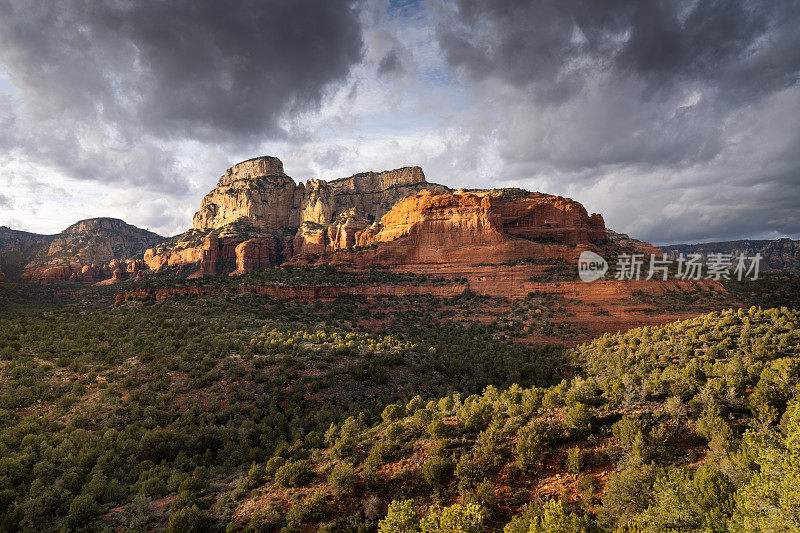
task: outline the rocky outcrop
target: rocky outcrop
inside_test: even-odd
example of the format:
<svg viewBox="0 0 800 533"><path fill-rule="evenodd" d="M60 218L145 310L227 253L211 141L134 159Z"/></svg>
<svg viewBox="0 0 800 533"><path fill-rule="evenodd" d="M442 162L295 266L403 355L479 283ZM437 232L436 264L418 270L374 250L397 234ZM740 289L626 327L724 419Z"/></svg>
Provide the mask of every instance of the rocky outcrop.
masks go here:
<svg viewBox="0 0 800 533"><path fill-rule="evenodd" d="M36 283L49 284L64 282L98 282L103 280L116 282L131 276L135 276L143 270L145 264L140 260L132 260L118 261L114 260L105 264L96 264L86 265L78 262L74 262L50 266L36 267L25 270L21 276L23 280Z"/></svg>
<svg viewBox="0 0 800 533"><path fill-rule="evenodd" d="M147 249L165 240L164 238L152 232L128 224L121 220L112 218L96 218L77 222L52 238L47 247L40 250L26 268L63 264L75 262L87 265L105 263L115 260L131 259L141 255Z"/></svg>
<svg viewBox="0 0 800 533"><path fill-rule="evenodd" d="M44 235L12 229L2 226L0 230L0 266L7 277L17 277L42 249L48 246L55 236L51 235Z"/></svg>
<svg viewBox="0 0 800 533"><path fill-rule="evenodd" d="M257 269L267 267L276 263L278 258L278 247L276 239L271 237L265 238L257 238L249 239L237 245L235 249L236 263L236 269L233 274L245 273Z"/></svg>
<svg viewBox="0 0 800 533"><path fill-rule="evenodd" d="M330 181L312 179L298 185L284 173L282 162L278 158L266 156L248 160L233 166L220 178L215 189L204 198L198 211L193 218L193 227L197 230L216 230L238 221L270 233L282 228L298 228L305 222L326 225L334 222L340 213L353 210L370 221L378 220L400 200L425 188L441 191L449 190L444 186L427 183L420 167L406 167L390 171L362 173Z"/></svg>
<svg viewBox="0 0 800 533"><path fill-rule="evenodd" d="M299 229L294 239L293 248L295 254L322 254L356 247L359 242L358 237L371 225L368 220L351 210L338 215L337 220L327 226L312 222L304 222Z"/></svg>
<svg viewBox="0 0 800 533"><path fill-rule="evenodd" d="M602 217L589 215L581 204L567 198L512 189L502 190L441 193L425 190L401 201L381 219L380 224L373 224L356 232L354 244L361 246L375 245L377 249L326 260L350 262L363 266L377 264L392 266L416 264L475 264L511 262L523 259L559 260L574 261L583 249L593 249L593 242L602 242L605 235ZM296 254L297 262L305 259ZM300 251L296 240L295 251Z"/></svg>
<svg viewBox="0 0 800 533"><path fill-rule="evenodd" d="M143 256L143 261L147 268L155 272L167 267L179 266L199 262L201 258L202 250L202 246L192 246L175 249L165 248L153 248L146 250Z"/></svg>
<svg viewBox="0 0 800 533"><path fill-rule="evenodd" d="M449 188L445 186L427 182L421 167L414 166L381 172L368 172L334 180L329 183L334 199L334 213L339 213L343 211L352 211L359 214L371 222L378 221L401 200L415 194L424 189L436 192L450 192Z"/></svg>
<svg viewBox="0 0 800 533"><path fill-rule="evenodd" d="M632 238L626 234L616 232L607 228L605 231L607 238L607 245L603 247L611 254L618 254L622 253L633 254L642 254L647 257L653 255L660 258L664 255L662 251L648 242L643 241Z"/></svg>
<svg viewBox="0 0 800 533"><path fill-rule="evenodd" d="M300 203L300 216L299 220L300 224L307 222L324 225L330 222L333 218L334 202L332 189L328 183L323 180L315 180L311 179L303 187L302 183L298 188L301 192L302 199Z"/></svg>
<svg viewBox="0 0 800 533"><path fill-rule="evenodd" d="M145 260L152 270L189 260L200 262L200 274L242 272L288 260L297 262L320 261L347 262L349 256L328 257L335 252L371 247L376 249L359 257L359 263L398 265L450 261L494 262L513 261L522 258L562 259L576 257L576 247L589 247L607 240L603 218L598 214L589 215L581 204L566 198L514 189L461 191L454 193L445 186L428 183L420 167L406 167L390 171L362 173L328 182L314 179L297 184L285 174L282 163L275 157L261 157L233 165L219 180L216 188L205 197L193 220L194 229L169 247L146 253ZM204 246L197 241L197 235L207 235ZM235 249L249 241L239 254Z"/></svg>
<svg viewBox="0 0 800 533"><path fill-rule="evenodd" d="M209 230L218 229L237 221L242 220L255 227L268 231L273 231L279 228L298 225L298 211L295 202L295 182L284 174L282 164L279 159L272 157L260 157L240 163L228 169L218 182L216 188L203 198L200 209L193 217L193 227L198 230Z"/></svg>
<svg viewBox="0 0 800 533"><path fill-rule="evenodd" d="M216 188L206 195L193 219L193 229L177 240L145 253L144 260L153 271L199 261L201 275L229 272L234 261L237 273L286 261L298 253L320 254L355 247L360 233L385 214L400 200L425 188L444 192L448 187L427 183L420 167L407 167L385 172L368 172L331 181L313 179L297 184L284 173L282 161L273 157L260 157L234 165L219 179ZM199 242L198 236L216 235L220 242ZM243 247L241 260L235 250L238 245L259 238ZM224 241L230 250L217 249ZM218 260L226 262L226 267L220 267Z"/></svg>
<svg viewBox="0 0 800 533"><path fill-rule="evenodd" d="M211 233L205 239L203 248L201 252L200 268L199 275L212 275L232 272L236 264L237 258L236 250L238 245L241 244L241 240L235 237L222 237L215 233Z"/></svg>

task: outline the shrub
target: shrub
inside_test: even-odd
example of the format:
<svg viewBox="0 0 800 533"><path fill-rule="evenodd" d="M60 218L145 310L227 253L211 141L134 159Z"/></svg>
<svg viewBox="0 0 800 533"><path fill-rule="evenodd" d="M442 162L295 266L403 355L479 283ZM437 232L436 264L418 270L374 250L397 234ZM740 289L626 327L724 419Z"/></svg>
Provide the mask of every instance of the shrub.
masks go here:
<svg viewBox="0 0 800 533"><path fill-rule="evenodd" d="M426 517L421 522L421 531L424 533L477 533L483 530L483 525L486 518L486 511L479 505L474 503L465 505L457 504L439 509L432 509Z"/></svg>
<svg viewBox="0 0 800 533"><path fill-rule="evenodd" d="M644 429L644 426L638 418L626 416L621 419L612 425L612 432L615 438L616 438L626 447L632 446L641 435Z"/></svg>
<svg viewBox="0 0 800 533"><path fill-rule="evenodd" d="M249 523L250 529L259 533L270 533L278 531L283 521L283 519L280 508L277 506L273 505L267 508L257 511L251 516Z"/></svg>
<svg viewBox="0 0 800 533"><path fill-rule="evenodd" d="M432 455L444 457L448 456L451 445L451 440L446 438L442 438L437 440L431 445L429 454Z"/></svg>
<svg viewBox="0 0 800 533"><path fill-rule="evenodd" d="M446 424L440 419L434 419L427 427L427 432L431 438L437 439L448 436L450 432L450 427Z"/></svg>
<svg viewBox="0 0 800 533"><path fill-rule="evenodd" d="M252 488L262 483L264 480L266 472L264 466L254 462L248 472L247 479L248 483Z"/></svg>
<svg viewBox="0 0 800 533"><path fill-rule="evenodd" d="M401 440L405 437L406 428L402 421L395 421L389 425L386 432L386 436L387 440L396 442Z"/></svg>
<svg viewBox="0 0 800 533"><path fill-rule="evenodd" d="M542 459L550 450L551 437L549 428L544 422L534 422L522 428L519 432L519 439L515 448L515 456L518 467L523 470L531 470L537 467L539 463Z"/></svg>
<svg viewBox="0 0 800 533"><path fill-rule="evenodd" d="M358 437L362 429L360 424L354 417L350 417L343 423L339 432L339 436L332 448L332 455L336 458L342 460L354 458L358 448Z"/></svg>
<svg viewBox="0 0 800 533"><path fill-rule="evenodd" d="M566 467L569 472L573 474L577 474L582 470L583 466L583 450L576 446L568 449L567 454L566 463Z"/></svg>
<svg viewBox="0 0 800 533"><path fill-rule="evenodd" d="M394 500L389 504L388 511L384 519L379 522L378 533L415 533L420 531L420 521L417 512L417 507L412 500Z"/></svg>
<svg viewBox="0 0 800 533"><path fill-rule="evenodd" d="M653 501L652 484L655 477L652 468L640 468L632 467L617 472L609 478L602 501L603 505L599 513L604 520L610 524L624 525L631 517L647 508Z"/></svg>
<svg viewBox="0 0 800 533"><path fill-rule="evenodd" d="M269 459L266 464L265 469L265 475L272 477L276 474L277 470L286 463L286 459L280 456L276 456Z"/></svg>
<svg viewBox="0 0 800 533"><path fill-rule="evenodd" d="M397 420L403 416L403 408L396 404L388 404L384 409L381 415L384 422L391 422Z"/></svg>
<svg viewBox="0 0 800 533"><path fill-rule="evenodd" d="M207 513L200 510L196 505L189 507L183 508L171 514L166 530L167 533L201 533L207 530L209 522L209 517Z"/></svg>
<svg viewBox="0 0 800 533"><path fill-rule="evenodd" d="M453 472L453 463L448 459L437 456L433 456L426 461L422 467L422 475L424 480L430 485L435 488L440 488L446 485L447 480Z"/></svg>
<svg viewBox="0 0 800 533"><path fill-rule="evenodd" d="M330 485L334 496L341 497L346 497L353 496L356 490L357 478L354 470L350 465L343 463L339 463L334 468L329 478Z"/></svg>
<svg viewBox="0 0 800 533"><path fill-rule="evenodd" d="M458 479L460 492L465 492L469 490L485 477L486 471L480 463L475 461L471 454L463 454L458 461L455 468L455 474Z"/></svg>
<svg viewBox="0 0 800 533"><path fill-rule="evenodd" d="M92 496L84 494L74 497L69 506L69 515L68 520L71 526L85 525L91 522L99 512L99 507Z"/></svg>
<svg viewBox="0 0 800 533"><path fill-rule="evenodd" d="M565 427L575 431L578 435L582 435L588 431L591 417L586 405L577 401L567 412L564 422Z"/></svg>
<svg viewBox="0 0 800 533"><path fill-rule="evenodd" d="M364 463L364 472L365 480L369 481L373 481L379 469L383 466L385 459L388 454L390 449L392 446L384 441L379 441L371 448Z"/></svg>
<svg viewBox="0 0 800 533"><path fill-rule="evenodd" d="M312 464L307 460L298 460L300 461L288 462L279 468L275 474L275 481L280 485L286 487L298 487L303 486L309 482L313 477L313 471Z"/></svg>
<svg viewBox="0 0 800 533"><path fill-rule="evenodd" d="M317 493L307 500L295 504L286 514L286 524L289 531L299 530L301 525L306 522L313 521L317 521L324 517L329 511L329 506L325 494Z"/></svg>
<svg viewBox="0 0 800 533"><path fill-rule="evenodd" d="M458 410L457 417L462 427L467 431L477 431L483 429L488 425L492 418L494 411L492 403L486 400L478 398L467 403Z"/></svg>
<svg viewBox="0 0 800 533"><path fill-rule="evenodd" d="M562 502L551 499L543 505L541 516L534 518L528 531L530 533L587 533L590 529L590 521L567 511L564 507Z"/></svg>
<svg viewBox="0 0 800 533"><path fill-rule="evenodd" d="M420 409L422 409L425 405L424 400L418 395L416 395L407 403L406 408L406 412L410 415L414 414Z"/></svg>

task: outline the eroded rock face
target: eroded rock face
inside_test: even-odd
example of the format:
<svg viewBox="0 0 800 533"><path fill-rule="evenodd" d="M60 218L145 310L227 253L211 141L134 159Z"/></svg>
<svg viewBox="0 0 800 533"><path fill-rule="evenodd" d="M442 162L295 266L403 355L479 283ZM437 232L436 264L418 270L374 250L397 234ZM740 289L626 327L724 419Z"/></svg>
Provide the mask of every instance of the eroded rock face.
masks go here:
<svg viewBox="0 0 800 533"><path fill-rule="evenodd" d="M271 237L249 239L237 245L235 249L236 261L236 269L233 274L249 272L256 269L268 267L276 263L278 259L278 246L275 238Z"/></svg>
<svg viewBox="0 0 800 533"><path fill-rule="evenodd" d="M145 254L145 262L153 270L185 261L200 261L200 275L248 271L288 260L336 262L351 262L353 254L337 255L339 251L371 248L358 255L357 263L395 265L451 263L496 263L528 258L573 260L582 250L607 240L603 218L598 214L589 215L580 203L566 198L516 189L461 191L455 193L445 186L427 183L420 167L409 167L383 172L367 172L331 181L313 180L298 184L285 175L281 161L273 157L262 157L246 161L230 168L219 180L216 188L206 196L194 218L194 228L172 246ZM201 245L197 235L205 236Z"/></svg>
<svg viewBox="0 0 800 533"><path fill-rule="evenodd" d="M305 222L327 225L333 222L340 213L353 210L370 221L378 220L400 200L426 187L438 191L449 190L443 186L426 183L421 167L409 167L383 172L368 172L331 181L312 179L298 185L284 173L281 161L274 157L260 157L234 165L220 179L215 189L206 195L193 219L193 227L198 230L215 230L239 221L269 233L281 228L298 228Z"/></svg>
<svg viewBox="0 0 800 533"><path fill-rule="evenodd" d="M355 212L355 209L339 214L336 221L326 226L312 222L304 222L295 236L293 245L294 255L301 254L322 254L358 246L358 236L372 225L369 221Z"/></svg>
<svg viewBox="0 0 800 533"><path fill-rule="evenodd" d="M94 263L90 265L74 262L64 264L26 269L21 276L25 281L47 284L66 282L117 282L133 274L137 274L145 268L143 260L125 260L121 261L113 260L111 262L103 264Z"/></svg>
<svg viewBox="0 0 800 533"><path fill-rule="evenodd" d="M393 265L470 263L474 264L507 262L526 258L575 260L582 250L592 247L592 241L604 241L605 231L601 216L589 216L582 204L567 198L517 190L479 191L458 193L441 193L425 190L401 201L381 219L381 223L368 226L356 233L355 244L362 246L377 245L377 250L365 252L351 259L357 263Z"/></svg>
<svg viewBox="0 0 800 533"><path fill-rule="evenodd" d="M21 273L24 269L44 247L48 246L51 241L54 237L53 235L44 235L12 229L2 226L0 229L0 266L6 276L13 277Z"/></svg>
<svg viewBox="0 0 800 533"><path fill-rule="evenodd" d="M288 260L296 253L325 253L357 246L359 234L390 210L398 201L427 187L437 191L450 190L443 186L427 183L420 167L409 167L383 172L369 172L331 181L313 179L297 184L285 174L280 160L273 157L260 157L234 165L219 180L215 189L206 196L193 219L193 232L167 246L145 252L144 261L152 270L199 261L201 275L223 272L217 261L236 261L236 273ZM245 258L240 261L234 248L253 239L261 239L260 244L250 243L242 249ZM217 236L218 242L198 242L196 234ZM219 249L223 242L230 250Z"/></svg>
<svg viewBox="0 0 800 533"><path fill-rule="evenodd" d="M323 180L309 180L302 189L303 194L300 206L300 216L299 220L301 223L308 222L325 225L332 220L334 203L332 190L329 184Z"/></svg>
<svg viewBox="0 0 800 533"><path fill-rule="evenodd" d="M331 181L329 185L333 194L334 206L333 210L335 214L345 211L353 211L364 217L371 222L378 221L401 200L422 190L426 189L436 192L449 192L449 188L442 185L428 183L421 168L416 166L402 168L389 171L360 173L352 176Z"/></svg>
<svg viewBox="0 0 800 533"><path fill-rule="evenodd" d="M193 217L193 228L200 230L219 229L242 218L252 226L268 231L288 226L297 226L297 210L294 205L296 185L294 181L283 173L283 166L279 159L272 157L260 157L237 164L227 170L226 174L221 177L215 189L204 197L200 209Z"/></svg>
<svg viewBox="0 0 800 533"><path fill-rule="evenodd" d="M189 246L189 247L174 249L165 249L153 248L146 250L143 257L143 261L148 268L153 271L158 271L166 267L178 266L198 262L200 261L203 248L200 246Z"/></svg>
<svg viewBox="0 0 800 533"><path fill-rule="evenodd" d="M743 240L694 244L678 244L660 247L672 260L676 260L680 254L687 256L691 254L700 254L705 262L714 254L729 254L735 263L740 256L753 257L757 254L761 254L760 271L800 273L800 241L784 238L775 240Z"/></svg>
<svg viewBox="0 0 800 533"><path fill-rule="evenodd" d="M112 218L96 218L77 222L52 238L48 246L40 250L26 268L62 264L73 262L89 264L107 263L115 259L119 260L133 258L139 256L148 248L162 242L164 238L156 234L128 224L121 220Z"/></svg>

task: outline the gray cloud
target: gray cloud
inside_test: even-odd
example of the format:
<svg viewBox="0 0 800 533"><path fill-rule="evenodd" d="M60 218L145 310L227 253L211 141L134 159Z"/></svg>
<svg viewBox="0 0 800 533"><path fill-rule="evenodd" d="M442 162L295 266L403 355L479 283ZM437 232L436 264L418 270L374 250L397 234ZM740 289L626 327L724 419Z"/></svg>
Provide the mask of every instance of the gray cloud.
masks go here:
<svg viewBox="0 0 800 533"><path fill-rule="evenodd" d="M350 66L360 59L362 42L357 14L348 1L319 0L218 2L211 0L204 1L84 2L76 1L36 4L7 1L0 3L0 57L14 83L20 85L27 98L34 99L39 113L59 112L65 108L74 113L98 113L110 121L139 121L147 131L164 137L175 134L215 140L279 134L278 120L283 113L300 110L318 104L326 85L347 76Z"/></svg>
<svg viewBox="0 0 800 533"><path fill-rule="evenodd" d="M340 176L358 171L421 163L430 179L456 187L518 186L571 196L603 214L611 227L656 242L800 233L800 128L796 127L800 111L800 3L796 0L699 0L644 2L637 0L430 0L423 2L325 0L216 2L212 0L61 2L41 3L0 0L0 168L15 170L14 183L43 183L69 176L120 193L85 211L112 212L169 234L186 227L200 198L230 163L263 153L279 155L295 178ZM15 214L33 213L38 194L30 185L21 194L9 187ZM71 206L97 197L85 192Z"/></svg>
<svg viewBox="0 0 800 533"><path fill-rule="evenodd" d="M359 14L350 0L250 1L227 3L208 0L121 2L85 2L78 0L32 4L26 1L0 0L0 64L19 93L10 118L7 102L0 102L0 124L14 119L17 127L12 139L0 137L0 144L17 149L29 158L64 171L72 177L108 181L123 180L174 193L186 192L189 182L173 175L176 165L174 142L186 140L243 147L283 136L281 117L316 108L329 85L345 78L363 54Z"/></svg>
<svg viewBox="0 0 800 533"><path fill-rule="evenodd" d="M399 58L396 50L390 50L381 60L378 66L378 75L386 75L398 70L402 69L402 64Z"/></svg>
<svg viewBox="0 0 800 533"><path fill-rule="evenodd" d="M493 142L500 166L495 184L535 185L550 192L569 194L603 212L611 225L639 236L661 242L673 240L800 232L796 210L800 197L800 133L796 125L800 110L800 33L796 29L800 16L800 3L795 0L642 2L635 0L546 0L538 2L461 0L439 10L438 44L485 117L493 117L499 128ZM480 154L480 145L467 150Z"/></svg>
<svg viewBox="0 0 800 533"><path fill-rule="evenodd" d="M791 51L800 48L800 37L793 22L800 16L800 4L794 0L677 0L652 3L635 0L543 0L538 2L458 0L456 11L438 27L439 41L450 63L461 68L473 79L496 77L514 85L527 87L544 103L562 103L582 90L593 72L605 70L646 80L648 92L669 91L678 83L692 82L718 87L728 99L747 100L797 83L800 57Z"/></svg>

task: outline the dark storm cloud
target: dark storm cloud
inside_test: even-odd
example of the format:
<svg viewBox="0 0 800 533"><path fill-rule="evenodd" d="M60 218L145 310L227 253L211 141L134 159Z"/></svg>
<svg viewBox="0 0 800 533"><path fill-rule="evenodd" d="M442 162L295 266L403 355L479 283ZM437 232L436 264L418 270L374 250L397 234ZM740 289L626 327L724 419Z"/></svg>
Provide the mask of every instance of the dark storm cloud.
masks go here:
<svg viewBox="0 0 800 533"><path fill-rule="evenodd" d="M498 151L506 178L523 183L530 178L555 192L582 195L590 188L607 202L608 218L623 230L662 242L711 236L733 238L769 232L800 233L797 208L800 203L800 89L800 3L796 0L721 1L559 0L524 1L518 0L458 0L439 9L438 41L446 60L488 115L499 117Z"/></svg>
<svg viewBox="0 0 800 533"><path fill-rule="evenodd" d="M456 16L439 27L439 40L450 63L465 70L473 79L494 76L516 85L530 87L542 102L553 103L564 102L584 87L589 74L598 69L643 78L652 91L668 90L681 81L714 85L725 97L738 100L754 98L797 83L800 66L800 34L796 26L800 10L800 3L795 0L763 0L750 2L742 0L643 2L639 0L545 0L534 2L514 0L458 0Z"/></svg>
<svg viewBox="0 0 800 533"><path fill-rule="evenodd" d="M344 78L363 54L359 16L350 0L321 0L220 2L215 0L141 1L85 1L37 2L0 0L0 65L19 92L18 127L13 143L31 153L33 158L62 169L75 177L117 179L127 170L141 174L137 179L151 182L170 181L163 173L174 165L174 155L162 145L168 141L195 140L208 143L254 143L283 135L279 122L284 115L316 108L328 86Z"/></svg>
<svg viewBox="0 0 800 533"><path fill-rule="evenodd" d="M378 75L385 75L401 69L402 65L396 50L392 50L385 55L381 60L378 66Z"/></svg>
<svg viewBox="0 0 800 533"><path fill-rule="evenodd" d="M79 0L53 3L0 2L0 57L15 84L21 84L26 95L37 99L37 108L53 111L61 107L92 112L102 108L103 115L112 119L138 120L154 133L233 138L277 133L280 114L318 104L325 85L346 76L351 65L360 59L362 45L357 14L347 1L320 0L219 2L215 0L201 1L85 2Z"/></svg>

